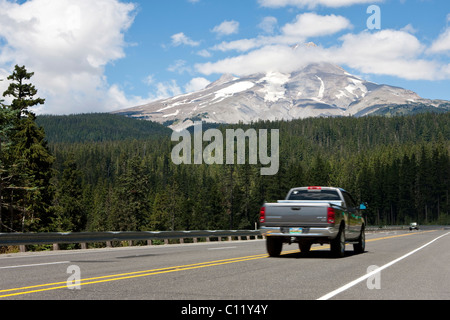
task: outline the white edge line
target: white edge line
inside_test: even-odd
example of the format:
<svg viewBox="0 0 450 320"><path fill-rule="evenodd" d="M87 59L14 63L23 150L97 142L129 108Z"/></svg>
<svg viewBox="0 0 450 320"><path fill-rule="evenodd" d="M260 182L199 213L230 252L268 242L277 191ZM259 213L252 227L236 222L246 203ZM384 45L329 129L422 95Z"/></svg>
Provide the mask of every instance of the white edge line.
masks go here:
<svg viewBox="0 0 450 320"><path fill-rule="evenodd" d="M422 246L410 252L399 258L388 263L383 266L378 268L371 272L335 290L321 297L316 300L327 300L346 290L367 279L372 276L393 265L398 262L419 251L441 238L449 234L449 232L443 235L442 235Z"/></svg>
<svg viewBox="0 0 450 320"><path fill-rule="evenodd" d="M44 266L49 265L64 264L68 264L71 262L69 261L63 261L59 262L48 263L34 264L24 265L10 266L0 267L0 269L5 269L22 268L29 267Z"/></svg>

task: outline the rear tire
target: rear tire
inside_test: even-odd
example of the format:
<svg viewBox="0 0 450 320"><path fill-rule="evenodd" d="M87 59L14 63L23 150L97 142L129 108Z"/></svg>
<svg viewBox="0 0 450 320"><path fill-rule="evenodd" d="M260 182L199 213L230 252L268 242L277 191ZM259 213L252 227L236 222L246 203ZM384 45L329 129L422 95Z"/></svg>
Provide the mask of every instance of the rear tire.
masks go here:
<svg viewBox="0 0 450 320"><path fill-rule="evenodd" d="M360 236L358 239L358 243L354 244L354 249L355 253L359 254L364 253L365 249L365 232L364 228L362 228Z"/></svg>
<svg viewBox="0 0 450 320"><path fill-rule="evenodd" d="M270 257L279 257L281 253L283 244L282 239L274 237L269 237L271 236L267 237L266 244L267 251Z"/></svg>
<svg viewBox="0 0 450 320"><path fill-rule="evenodd" d="M341 258L345 256L345 230L342 226L340 230L340 231L335 239L331 241L330 246L331 244L331 251L333 256L337 258Z"/></svg>

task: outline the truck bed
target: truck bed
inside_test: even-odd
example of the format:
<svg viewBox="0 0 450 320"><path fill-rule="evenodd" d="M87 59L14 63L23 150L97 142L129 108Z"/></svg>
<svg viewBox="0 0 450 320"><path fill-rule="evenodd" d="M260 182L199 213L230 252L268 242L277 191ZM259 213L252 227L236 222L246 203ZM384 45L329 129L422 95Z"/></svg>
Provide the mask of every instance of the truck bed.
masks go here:
<svg viewBox="0 0 450 320"><path fill-rule="evenodd" d="M327 211L329 207L341 208L343 202L337 201L332 202L314 201L301 201L281 200L276 203L271 203L265 204L266 211L265 224L266 227L270 227L274 226L281 227L288 226L297 227L320 227L327 226Z"/></svg>

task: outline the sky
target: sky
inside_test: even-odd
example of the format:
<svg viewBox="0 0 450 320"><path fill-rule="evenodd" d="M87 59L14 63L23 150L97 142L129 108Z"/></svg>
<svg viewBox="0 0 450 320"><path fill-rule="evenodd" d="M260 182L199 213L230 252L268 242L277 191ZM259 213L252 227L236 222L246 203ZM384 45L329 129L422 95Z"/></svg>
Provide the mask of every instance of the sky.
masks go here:
<svg viewBox="0 0 450 320"><path fill-rule="evenodd" d="M0 80L0 92L6 91L8 83L6 79L16 65L25 65L28 71L35 73L32 82L38 90L38 96L46 99L46 103L34 109L37 114L68 114L115 111L202 89L225 73L242 76L254 73L273 71L289 73L309 63L324 61L338 64L349 72L369 81L402 87L416 92L424 98L450 100L450 1L444 0L148 0L0 0ZM314 42L315 48L304 44ZM300 45L300 49L292 50L294 45Z"/></svg>

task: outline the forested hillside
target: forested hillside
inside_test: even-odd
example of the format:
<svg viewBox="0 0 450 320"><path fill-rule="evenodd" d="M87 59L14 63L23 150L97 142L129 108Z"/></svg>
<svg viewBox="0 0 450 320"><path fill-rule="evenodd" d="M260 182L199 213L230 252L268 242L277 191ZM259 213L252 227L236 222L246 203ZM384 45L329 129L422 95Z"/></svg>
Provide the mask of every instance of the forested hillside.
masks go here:
<svg viewBox="0 0 450 320"><path fill-rule="evenodd" d="M357 200L368 202L367 218L371 224L401 224L416 221L420 223L449 223L450 155L450 113L440 114L427 113L413 116L349 118L326 118L273 122L259 122L248 125L221 126L221 130L228 128L280 129L280 171L276 176L261 176L258 165L174 165L171 160L171 152L176 143L171 141L170 136L155 134L152 138L139 135L133 140L97 139L93 142L85 139L86 133L66 142L50 142L49 149L55 157L53 184L55 188L54 210L51 229L56 231L155 230L234 229L254 228L261 205L266 201L274 201L284 198L290 187L310 185L325 185L342 187L353 193ZM54 122L41 122L47 132L55 131ZM61 133L66 126L62 121L57 130ZM74 134L84 127L81 123L79 129L72 127ZM94 129L102 132L101 123Z"/></svg>
<svg viewBox="0 0 450 320"><path fill-rule="evenodd" d="M47 141L52 142L66 142L70 143L79 142L95 142L134 139L150 139L161 136L170 136L172 131L168 128L155 122L141 121L117 115L104 113L93 113L91 114L83 114L56 116L43 115L36 119L37 124L45 128Z"/></svg>

